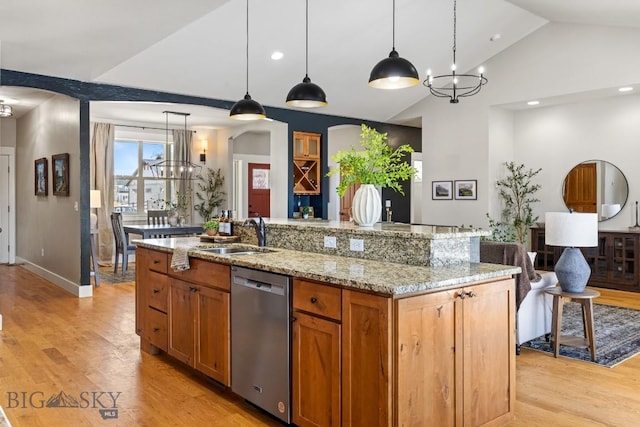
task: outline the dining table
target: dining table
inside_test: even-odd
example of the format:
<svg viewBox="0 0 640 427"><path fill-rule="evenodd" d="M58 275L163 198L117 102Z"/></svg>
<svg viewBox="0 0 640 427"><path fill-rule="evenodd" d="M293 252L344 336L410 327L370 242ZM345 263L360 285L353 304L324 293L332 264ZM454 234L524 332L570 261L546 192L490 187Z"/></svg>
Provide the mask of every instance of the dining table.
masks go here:
<svg viewBox="0 0 640 427"><path fill-rule="evenodd" d="M131 242L129 236L131 234L140 235L144 239L160 237L168 237L178 235L187 235L202 234L204 231L202 224L186 224L173 226L169 225L130 224L128 225L122 225L126 236L127 243Z"/></svg>

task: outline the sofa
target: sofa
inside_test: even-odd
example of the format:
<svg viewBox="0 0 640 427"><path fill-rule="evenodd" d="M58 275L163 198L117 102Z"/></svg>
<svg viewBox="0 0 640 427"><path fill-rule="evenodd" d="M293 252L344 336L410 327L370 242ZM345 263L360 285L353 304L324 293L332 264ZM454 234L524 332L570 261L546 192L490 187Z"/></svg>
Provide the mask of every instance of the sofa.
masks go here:
<svg viewBox="0 0 640 427"><path fill-rule="evenodd" d="M527 252L525 247L520 243L511 243L480 241L480 262L520 266L523 272L515 276L516 282L516 341L518 352L520 345L540 336L547 335L551 333L552 303L552 296L543 292L546 288L556 286L557 282L556 274L551 271L536 271L533 266L534 256Z"/></svg>

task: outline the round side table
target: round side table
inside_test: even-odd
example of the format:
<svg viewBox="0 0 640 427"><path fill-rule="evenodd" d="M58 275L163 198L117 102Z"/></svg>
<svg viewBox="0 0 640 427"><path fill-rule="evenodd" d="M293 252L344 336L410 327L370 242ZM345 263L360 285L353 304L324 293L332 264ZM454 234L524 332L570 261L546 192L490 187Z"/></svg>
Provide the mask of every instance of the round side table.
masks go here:
<svg viewBox="0 0 640 427"><path fill-rule="evenodd" d="M592 289L586 288L582 293L575 293L565 292L559 287L546 289L544 292L553 296L553 310L552 319L551 342L555 357L558 357L560 345L564 345L579 348L590 348L591 360L595 361L596 350L594 333L593 310L593 299L599 297L600 293ZM561 331L563 307L565 300L581 303L584 333L584 337L572 336L561 336Z"/></svg>

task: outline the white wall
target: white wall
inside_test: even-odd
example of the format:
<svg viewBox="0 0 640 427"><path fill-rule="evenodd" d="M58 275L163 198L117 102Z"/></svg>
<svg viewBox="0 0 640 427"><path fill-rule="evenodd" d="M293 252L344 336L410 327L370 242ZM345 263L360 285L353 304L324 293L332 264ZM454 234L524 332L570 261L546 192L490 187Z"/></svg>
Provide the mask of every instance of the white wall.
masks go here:
<svg viewBox="0 0 640 427"><path fill-rule="evenodd" d="M564 175L574 165L584 160L596 158L616 163L629 178L631 190L630 200L640 199L640 191L636 185L638 177L631 173L630 162L640 156L640 150L629 146L628 139L640 139L630 121L640 119L634 111L613 107L616 102L636 103L631 98L594 101L592 108L602 105L598 112L583 112L580 119L568 113L584 101L564 104L565 115L557 118L554 127L547 122L547 136L538 134L535 142L528 140L531 145L522 142L525 136L508 116L512 113L499 110L504 104L539 99L544 106L544 100L560 96L581 94L598 90L616 94L617 87L640 82L640 55L634 55L640 45L640 29L569 24L549 24L484 63L489 82L478 95L462 99L459 104L450 104L445 100L431 96L394 118L400 120L421 116L423 125L423 166L425 183L435 180L478 179L478 201L431 201L431 185L424 185L423 220L430 223L487 226L486 213L495 211L498 199L494 180L504 174L503 162L512 160L525 163L527 168L543 168L539 177L543 188L536 211L541 212L563 208L560 191ZM599 143L583 145L584 136L591 134L596 123L604 120L610 124L600 129ZM627 226L630 218L628 204L620 219L608 221L606 225ZM613 123L627 125L626 131ZM525 120L520 118L517 123L524 124Z"/></svg>
<svg viewBox="0 0 640 427"><path fill-rule="evenodd" d="M16 143L16 120L13 118L0 118L0 146L9 147L15 147Z"/></svg>
<svg viewBox="0 0 640 427"><path fill-rule="evenodd" d="M79 116L79 104L77 100L57 94L29 112L19 119L17 124L16 163L16 256L30 268L73 293L83 296L79 288L91 293L91 286L80 286L80 214L76 207L80 199ZM69 152L69 197L52 195L52 170L51 155ZM48 158L48 196L34 196L34 160L43 157Z"/></svg>

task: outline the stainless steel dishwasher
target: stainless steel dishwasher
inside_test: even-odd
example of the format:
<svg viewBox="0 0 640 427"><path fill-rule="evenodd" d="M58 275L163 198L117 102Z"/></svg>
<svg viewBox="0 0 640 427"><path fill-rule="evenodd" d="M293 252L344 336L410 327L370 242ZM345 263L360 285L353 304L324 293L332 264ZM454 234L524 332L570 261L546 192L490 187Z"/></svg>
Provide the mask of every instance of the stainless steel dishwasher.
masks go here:
<svg viewBox="0 0 640 427"><path fill-rule="evenodd" d="M234 266L232 270L231 299L231 388L233 392L289 424L291 419L290 404L290 277L278 274Z"/></svg>

